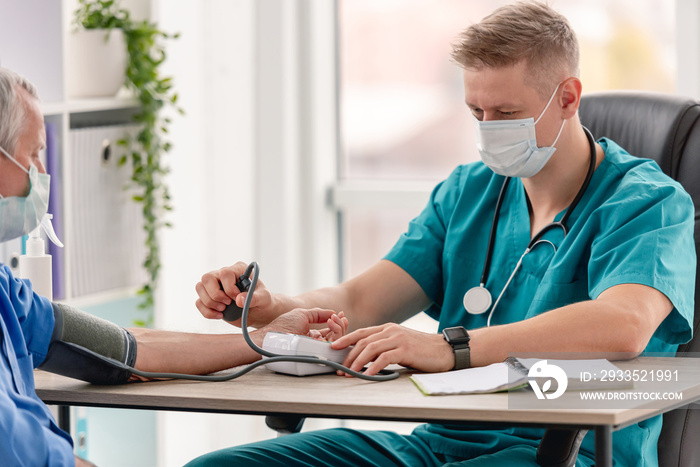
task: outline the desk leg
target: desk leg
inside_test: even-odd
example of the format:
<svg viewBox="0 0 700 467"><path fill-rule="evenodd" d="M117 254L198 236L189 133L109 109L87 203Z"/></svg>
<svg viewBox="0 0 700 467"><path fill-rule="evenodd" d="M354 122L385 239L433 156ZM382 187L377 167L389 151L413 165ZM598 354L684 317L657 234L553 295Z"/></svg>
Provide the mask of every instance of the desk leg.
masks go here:
<svg viewBox="0 0 700 467"><path fill-rule="evenodd" d="M600 426L595 429L595 463L596 467L612 467L612 428L609 426Z"/></svg>
<svg viewBox="0 0 700 467"><path fill-rule="evenodd" d="M58 427L70 434L70 406L60 405L58 407Z"/></svg>

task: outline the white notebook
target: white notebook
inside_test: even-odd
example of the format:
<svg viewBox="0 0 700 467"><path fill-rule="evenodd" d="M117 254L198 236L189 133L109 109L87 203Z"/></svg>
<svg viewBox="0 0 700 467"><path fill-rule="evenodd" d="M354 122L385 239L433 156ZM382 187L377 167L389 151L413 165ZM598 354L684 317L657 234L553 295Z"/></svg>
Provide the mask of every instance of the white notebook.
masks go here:
<svg viewBox="0 0 700 467"><path fill-rule="evenodd" d="M440 373L424 374L414 374L410 378L425 395L446 395L492 393L528 386L528 372L531 366L543 359L518 359L510 358L503 362L492 364L487 366ZM634 387L633 382L618 378L606 378L601 382L601 375L611 375L620 369L606 359L574 360L557 360L547 359L548 363L559 366L566 374L568 379L567 390L625 389Z"/></svg>

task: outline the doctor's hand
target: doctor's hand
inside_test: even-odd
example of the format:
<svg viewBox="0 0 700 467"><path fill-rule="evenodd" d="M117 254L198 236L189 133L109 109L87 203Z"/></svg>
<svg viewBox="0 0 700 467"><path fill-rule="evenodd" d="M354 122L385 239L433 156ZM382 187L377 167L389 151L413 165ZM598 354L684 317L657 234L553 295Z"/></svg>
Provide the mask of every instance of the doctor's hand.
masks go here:
<svg viewBox="0 0 700 467"><path fill-rule="evenodd" d="M246 271L247 263L239 262L232 266L209 272L203 275L200 282L196 284L195 288L199 297L195 305L202 315L208 319L222 319L224 310L234 299L238 306L242 308L248 292L241 292L236 286L237 279ZM260 279L258 281L251 301L248 319L248 326L259 327L270 323L276 316L273 311L273 304L272 295ZM232 323L240 327L240 319Z"/></svg>
<svg viewBox="0 0 700 467"><path fill-rule="evenodd" d="M439 372L451 370L454 366L454 356L451 346L446 342L441 334L435 334L416 331L394 323L389 323L384 325L360 329L337 339L332 345L332 349L342 349L351 345L355 345L342 364L358 372L364 367L370 364L364 374L374 375L390 364L398 364L425 372Z"/></svg>
<svg viewBox="0 0 700 467"><path fill-rule="evenodd" d="M342 336L347 332L348 322L342 311L337 314L331 310L315 308L313 309L294 309L278 317L268 325L260 329L262 336L268 332L280 332L294 334L305 335L320 340L325 340L332 341ZM328 326L321 329L316 329L311 326L320 324Z"/></svg>

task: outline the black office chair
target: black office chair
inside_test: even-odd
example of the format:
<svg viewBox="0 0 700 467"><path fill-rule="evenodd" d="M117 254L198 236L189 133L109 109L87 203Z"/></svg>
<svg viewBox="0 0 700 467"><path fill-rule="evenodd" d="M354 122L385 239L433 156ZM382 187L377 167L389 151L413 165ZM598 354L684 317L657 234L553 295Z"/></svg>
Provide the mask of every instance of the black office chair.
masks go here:
<svg viewBox="0 0 700 467"><path fill-rule="evenodd" d="M679 96L656 93L627 91L623 92L605 92L586 95L582 98L579 113L582 124L590 129L596 139L607 136L635 156L654 159L665 173L680 183L691 196L696 207L695 224L695 239L696 251L700 252L700 166L700 101ZM658 445L659 466L694 467L700 465L700 407L696 404L694 408L684 407L664 414L662 431ZM564 467L574 464L583 433L568 430L547 430L538 450L538 462L542 465ZM694 339L678 348L678 356L700 351L699 325L700 321L700 271L697 272L695 292Z"/></svg>

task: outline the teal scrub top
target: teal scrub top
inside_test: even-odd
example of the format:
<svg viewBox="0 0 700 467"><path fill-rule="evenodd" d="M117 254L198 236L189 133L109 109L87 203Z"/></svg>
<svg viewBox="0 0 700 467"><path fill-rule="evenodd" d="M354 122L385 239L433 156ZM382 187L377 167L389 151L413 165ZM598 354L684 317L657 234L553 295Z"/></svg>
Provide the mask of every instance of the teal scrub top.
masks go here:
<svg viewBox="0 0 700 467"><path fill-rule="evenodd" d="M658 328L646 348L645 352L675 352L679 343L687 342L692 336L696 258L693 238L694 208L690 197L679 184L665 175L654 161L631 156L611 140L604 138L599 141L605 152L605 158L596 170L584 195L567 222L569 233L565 237L560 229L553 229L543 236L557 246L557 250L546 244L539 245L526 255L491 318L491 325L520 321L575 302L594 299L611 286L630 283L647 285L665 294L675 307ZM458 326L472 329L486 326L488 314L470 315L463 307L463 296L468 289L479 285L495 208L503 177L495 174L482 162L460 166L444 181L435 188L426 207L409 227L385 258L397 264L415 279L434 304L425 312L439 321L439 328ZM526 196L521 180L514 177L508 187L500 213L490 272L485 286L496 300L530 241L530 221ZM416 430L435 451L450 455L472 457L485 446L495 449L512 445L514 439L540 437L543 430L519 428L474 431L456 427L425 425ZM621 465L657 465L656 445L661 426L660 416L614 433L614 460ZM594 456L592 432L583 443L581 453ZM555 217L560 220L565 210Z"/></svg>

